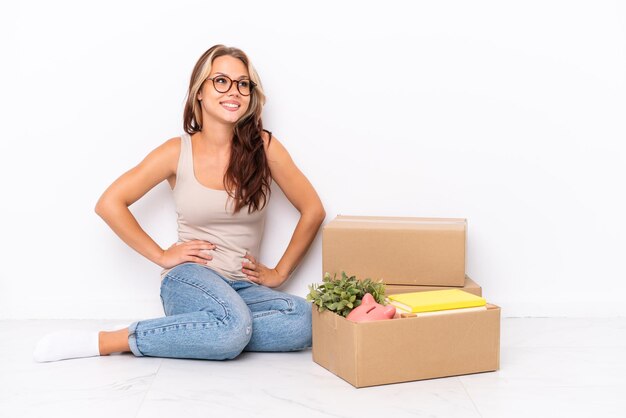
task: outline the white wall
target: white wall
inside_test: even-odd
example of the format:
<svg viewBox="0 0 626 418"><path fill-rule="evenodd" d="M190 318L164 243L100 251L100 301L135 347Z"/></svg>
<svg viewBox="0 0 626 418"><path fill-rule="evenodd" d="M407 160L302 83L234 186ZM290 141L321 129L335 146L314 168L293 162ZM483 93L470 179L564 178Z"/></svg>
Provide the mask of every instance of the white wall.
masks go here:
<svg viewBox="0 0 626 418"><path fill-rule="evenodd" d="M625 316L623 256L626 248L625 203L626 27L626 7L619 1L564 1L307 2L126 2L38 1L2 6L2 137L0 147L3 186L0 210L0 318L144 318L162 315L159 297L159 269L124 244L93 211L94 204L107 186L162 142L182 132L182 106L191 70L198 57L215 42L243 48L255 63L269 98L264 119L317 189L331 219L337 214L465 217L469 220L467 273L483 286L488 301L501 305L505 316ZM176 240L174 205L167 185L163 183L130 208L144 228L164 248ZM298 216L277 188L271 205L261 259L270 266L281 258ZM319 235L303 264L283 290L304 296L310 283L321 281L321 240Z"/></svg>

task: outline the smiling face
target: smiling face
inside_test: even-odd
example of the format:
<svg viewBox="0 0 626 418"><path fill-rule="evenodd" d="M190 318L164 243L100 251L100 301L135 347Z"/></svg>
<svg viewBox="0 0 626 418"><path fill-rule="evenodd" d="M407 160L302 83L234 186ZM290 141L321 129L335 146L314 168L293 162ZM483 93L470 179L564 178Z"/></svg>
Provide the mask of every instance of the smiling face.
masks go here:
<svg viewBox="0 0 626 418"><path fill-rule="evenodd" d="M211 71L208 78L212 79L218 77L216 85L223 91L223 80L219 76L225 76L233 80L229 90L223 93L217 91L212 80L207 79L198 93L197 97L201 104L203 125L205 126L209 123L235 124L247 111L250 103L251 95L243 96L237 88L237 82L241 80L250 80L246 65L240 60L231 56L225 55L217 58L212 62Z"/></svg>

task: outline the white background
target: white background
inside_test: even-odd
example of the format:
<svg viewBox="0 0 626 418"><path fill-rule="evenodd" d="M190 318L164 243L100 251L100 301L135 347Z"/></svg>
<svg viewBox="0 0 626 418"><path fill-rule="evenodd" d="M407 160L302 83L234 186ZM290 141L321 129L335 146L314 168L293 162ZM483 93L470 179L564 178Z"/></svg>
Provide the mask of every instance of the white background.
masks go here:
<svg viewBox="0 0 626 418"><path fill-rule="evenodd" d="M161 316L159 268L127 247L92 210L106 187L166 139L182 134L182 109L192 67L203 52L217 42L246 50L261 76L268 98L263 123L280 139L320 194L330 220L337 214L405 216L466 217L469 223L467 273L482 286L487 300L502 306L504 316L624 316L626 240L624 182L626 175L624 147L626 106L626 7L619 1L542 1L330 2L225 2L195 1L96 2L42 1L0 5L0 38L2 43L0 164L3 183L0 210L0 318L144 318ZM130 208L142 226L164 248L176 240L175 210L169 188L165 181ZM278 189L274 190L260 260L273 267L284 251L299 216ZM304 296L310 283L321 281L321 233L298 270L282 290Z"/></svg>

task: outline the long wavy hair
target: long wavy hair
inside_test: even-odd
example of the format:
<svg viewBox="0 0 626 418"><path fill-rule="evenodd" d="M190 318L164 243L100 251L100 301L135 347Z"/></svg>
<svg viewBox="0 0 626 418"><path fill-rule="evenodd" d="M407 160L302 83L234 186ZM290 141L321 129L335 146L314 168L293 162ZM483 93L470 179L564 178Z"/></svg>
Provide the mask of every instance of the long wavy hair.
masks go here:
<svg viewBox="0 0 626 418"><path fill-rule="evenodd" d="M248 214L262 209L269 200L271 180L271 175L261 135L263 130L261 115L263 106L266 100L261 81L258 74L245 53L238 48L215 45L206 51L199 59L195 65L191 75L184 111L184 130L191 135L202 130L202 114L200 102L196 96L211 72L212 64L216 58L227 55L241 60L247 68L250 79L256 84L251 93L248 111L235 123L229 164L223 179L227 193L234 201L234 213L239 212L244 206L248 206Z"/></svg>

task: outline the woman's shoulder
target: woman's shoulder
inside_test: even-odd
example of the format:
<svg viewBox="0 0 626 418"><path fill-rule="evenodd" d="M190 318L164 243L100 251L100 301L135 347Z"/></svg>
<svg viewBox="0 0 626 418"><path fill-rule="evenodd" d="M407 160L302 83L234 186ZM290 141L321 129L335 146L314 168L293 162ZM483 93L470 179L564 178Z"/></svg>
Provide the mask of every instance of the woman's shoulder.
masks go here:
<svg viewBox="0 0 626 418"><path fill-rule="evenodd" d="M162 147L166 150L170 152L174 152L174 150L177 154L180 150L182 140L182 136L176 136L178 137L173 137L166 140L161 146Z"/></svg>
<svg viewBox="0 0 626 418"><path fill-rule="evenodd" d="M178 162L181 146L181 136L169 138L152 150L145 159L144 161L153 164L161 165L165 168L175 172Z"/></svg>
<svg viewBox="0 0 626 418"><path fill-rule="evenodd" d="M266 153L271 150L273 151L273 149L278 147L281 146L280 142L272 132L265 129L261 132L261 137L263 141ZM274 144L279 144L276 146L271 146Z"/></svg>
<svg viewBox="0 0 626 418"><path fill-rule="evenodd" d="M264 142L264 144L266 155L270 164L273 162L283 162L291 158L288 152L284 146L278 138L272 133L268 131L264 130L261 135Z"/></svg>
<svg viewBox="0 0 626 418"><path fill-rule="evenodd" d="M170 138L165 141L154 150L160 154L161 154L161 157L169 160L172 159L177 160L180 153L182 137L180 136Z"/></svg>
<svg viewBox="0 0 626 418"><path fill-rule="evenodd" d="M272 132L265 129L264 128L261 132L261 137L263 141L266 148L268 147L271 140L274 139Z"/></svg>

